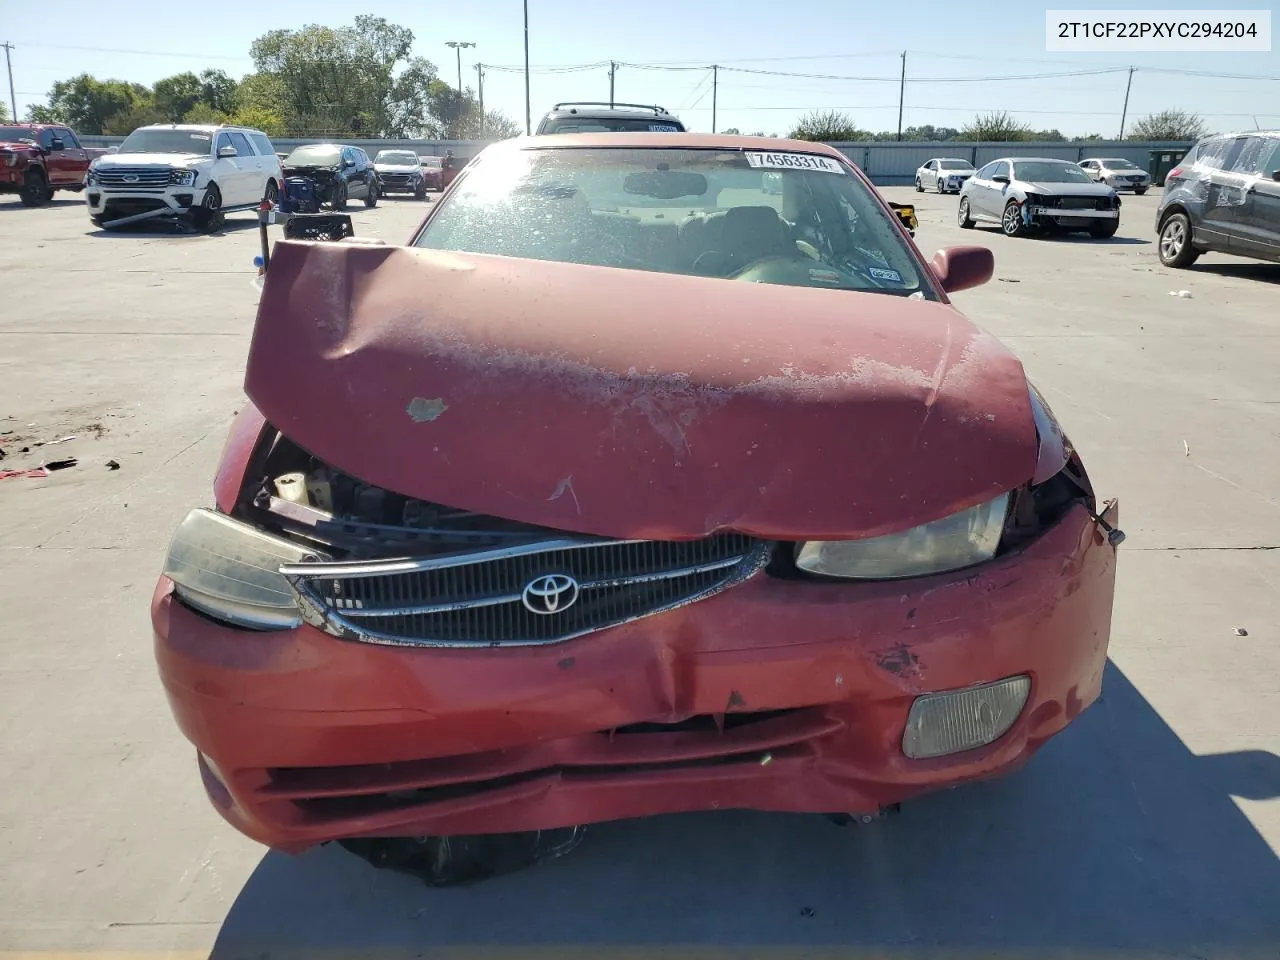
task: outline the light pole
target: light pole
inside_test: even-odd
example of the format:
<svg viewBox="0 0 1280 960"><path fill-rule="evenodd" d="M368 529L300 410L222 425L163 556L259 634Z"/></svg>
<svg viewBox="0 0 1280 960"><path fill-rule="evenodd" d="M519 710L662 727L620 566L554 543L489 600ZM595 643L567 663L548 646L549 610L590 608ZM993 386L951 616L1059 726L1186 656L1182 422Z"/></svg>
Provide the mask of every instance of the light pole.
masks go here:
<svg viewBox="0 0 1280 960"><path fill-rule="evenodd" d="M474 42L470 42L448 41L445 45L456 50L457 66L458 91L461 96L463 91L461 75L461 49L475 47L478 45Z"/></svg>
<svg viewBox="0 0 1280 960"><path fill-rule="evenodd" d="M530 85L529 42L529 29L528 0L523 1L524 54L525 105L526 109L526 135L531 135L531 108Z"/></svg>

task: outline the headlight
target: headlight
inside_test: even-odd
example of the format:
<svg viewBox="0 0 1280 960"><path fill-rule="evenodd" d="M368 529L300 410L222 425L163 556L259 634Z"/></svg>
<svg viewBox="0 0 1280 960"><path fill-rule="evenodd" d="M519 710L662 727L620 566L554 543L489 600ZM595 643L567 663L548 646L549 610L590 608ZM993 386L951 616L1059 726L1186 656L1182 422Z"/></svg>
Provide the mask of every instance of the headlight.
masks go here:
<svg viewBox="0 0 1280 960"><path fill-rule="evenodd" d="M292 587L279 570L282 565L301 563L321 557L316 551L268 534L219 513L205 509L195 509L182 521L171 542L162 573L175 583L177 594L185 604L214 618L241 627L262 630L288 629L302 622Z"/></svg>
<svg viewBox="0 0 1280 960"><path fill-rule="evenodd" d="M97 178L92 166L86 170L84 181L85 185L93 185L97 183Z"/></svg>
<svg viewBox="0 0 1280 960"><path fill-rule="evenodd" d="M935 521L898 533L861 540L803 542L797 550L796 566L808 573L850 579L891 579L931 575L970 566L991 559L998 548L1004 526L1010 494L1006 492L988 502Z"/></svg>
<svg viewBox="0 0 1280 960"><path fill-rule="evenodd" d="M197 175L195 171L187 170L171 170L169 176L169 181L171 185L190 186L194 185Z"/></svg>

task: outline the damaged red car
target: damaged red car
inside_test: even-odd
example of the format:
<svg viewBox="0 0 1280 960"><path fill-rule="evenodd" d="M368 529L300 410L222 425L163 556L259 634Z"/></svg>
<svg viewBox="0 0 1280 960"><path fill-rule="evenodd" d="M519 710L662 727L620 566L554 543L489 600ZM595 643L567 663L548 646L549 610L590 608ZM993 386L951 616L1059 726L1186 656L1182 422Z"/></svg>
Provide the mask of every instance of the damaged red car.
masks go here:
<svg viewBox="0 0 1280 960"><path fill-rule="evenodd" d="M214 484L215 506L193 510L177 529L151 605L159 668L173 710L217 810L244 834L286 851L344 838L439 837L541 830L663 813L718 809L870 815L914 796L1011 771L1097 699L1107 653L1118 542L1116 503L1098 501L1080 459L1016 357L952 306L947 293L987 281L994 265L989 250L952 247L926 262L869 181L838 152L819 144L722 136L629 134L526 138L488 147L404 246L281 241L272 254L246 366L247 406L235 420Z"/></svg>

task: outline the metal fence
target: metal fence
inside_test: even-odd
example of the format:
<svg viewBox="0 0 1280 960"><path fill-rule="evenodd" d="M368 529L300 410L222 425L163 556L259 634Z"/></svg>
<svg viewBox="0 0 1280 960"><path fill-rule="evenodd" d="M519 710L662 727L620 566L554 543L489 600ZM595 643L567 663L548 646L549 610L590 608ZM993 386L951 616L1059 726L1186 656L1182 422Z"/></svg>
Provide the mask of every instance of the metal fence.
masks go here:
<svg viewBox="0 0 1280 960"><path fill-rule="evenodd" d="M1010 156L1050 157L1076 162L1091 157L1126 158L1144 169L1148 168L1150 150L1189 150L1191 142L1104 141L1082 142L963 142L868 141L832 144L863 170L877 186L910 185L919 166L933 158L964 158L979 167L994 159ZM411 149L421 155L442 155L449 149L460 162L467 161L488 144L480 141L418 140L342 140L341 142L362 147L371 157L380 149ZM322 138L281 138L272 140L278 152L287 153L301 144L325 142ZM121 144L123 137L81 136L80 140L87 146L103 147Z"/></svg>

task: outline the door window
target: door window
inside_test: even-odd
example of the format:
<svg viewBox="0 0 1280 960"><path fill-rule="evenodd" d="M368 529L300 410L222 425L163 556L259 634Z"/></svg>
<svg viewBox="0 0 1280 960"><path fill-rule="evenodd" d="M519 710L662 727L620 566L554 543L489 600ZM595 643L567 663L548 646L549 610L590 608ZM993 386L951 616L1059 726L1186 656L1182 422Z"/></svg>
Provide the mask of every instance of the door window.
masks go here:
<svg viewBox="0 0 1280 960"><path fill-rule="evenodd" d="M993 162L986 165L975 174L975 178L978 179L989 180L994 173L998 164L997 162Z"/></svg>
<svg viewBox="0 0 1280 960"><path fill-rule="evenodd" d="M1213 171L1228 169L1231 154L1237 143L1237 138L1221 138L1204 143L1198 153L1196 166L1202 169Z"/></svg>
<svg viewBox="0 0 1280 960"><path fill-rule="evenodd" d="M274 155L275 151L272 143L264 134L255 132L249 134L249 138L252 142L260 155L269 157Z"/></svg>
<svg viewBox="0 0 1280 960"><path fill-rule="evenodd" d="M218 135L214 152L214 156L216 157L224 147L233 146L227 133L222 133Z"/></svg>
<svg viewBox="0 0 1280 960"><path fill-rule="evenodd" d="M74 133L69 128L59 128L55 130L55 134L63 140L66 149L82 149Z"/></svg>
<svg viewBox="0 0 1280 960"><path fill-rule="evenodd" d="M227 135L230 139L230 143L237 151L238 157L245 158L251 158L253 155L253 150L245 136L238 132L231 132Z"/></svg>
<svg viewBox="0 0 1280 960"><path fill-rule="evenodd" d="M1280 140L1255 136L1247 138L1231 166L1231 172L1249 175L1258 174L1269 174L1272 168L1268 166Z"/></svg>
<svg viewBox="0 0 1280 960"><path fill-rule="evenodd" d="M1008 162L1004 161L999 161L992 165L993 169L988 179L1000 176L1010 177L1010 166Z"/></svg>

